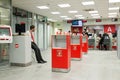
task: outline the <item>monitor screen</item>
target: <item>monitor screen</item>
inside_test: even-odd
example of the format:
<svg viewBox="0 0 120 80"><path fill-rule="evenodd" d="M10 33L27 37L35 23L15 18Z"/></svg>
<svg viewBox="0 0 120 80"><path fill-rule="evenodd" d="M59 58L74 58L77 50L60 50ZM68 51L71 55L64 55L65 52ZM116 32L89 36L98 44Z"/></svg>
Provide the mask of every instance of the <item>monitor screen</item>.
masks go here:
<svg viewBox="0 0 120 80"><path fill-rule="evenodd" d="M88 34L88 36L92 36L92 34Z"/></svg>
<svg viewBox="0 0 120 80"><path fill-rule="evenodd" d="M0 28L0 36L10 36L10 29L8 28Z"/></svg>
<svg viewBox="0 0 120 80"><path fill-rule="evenodd" d="M25 24L15 24L15 31L16 33L20 32L25 33L26 29L25 31Z"/></svg>
<svg viewBox="0 0 120 80"><path fill-rule="evenodd" d="M72 23L73 28L74 26L81 27L83 26L82 20L73 20Z"/></svg>

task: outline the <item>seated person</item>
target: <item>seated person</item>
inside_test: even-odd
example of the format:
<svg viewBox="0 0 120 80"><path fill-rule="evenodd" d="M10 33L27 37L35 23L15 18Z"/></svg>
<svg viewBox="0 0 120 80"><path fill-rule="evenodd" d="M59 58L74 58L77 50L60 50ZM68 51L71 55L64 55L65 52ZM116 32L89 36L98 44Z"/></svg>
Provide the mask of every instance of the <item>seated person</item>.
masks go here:
<svg viewBox="0 0 120 80"><path fill-rule="evenodd" d="M30 30L25 33L29 36L31 36L31 46L32 48L35 52L36 59L38 63L46 63L48 61L43 60L42 55L41 57L41 52L39 48L35 42L34 41L34 37L32 33L33 32L35 31L35 27L36 26L32 25L30 26Z"/></svg>

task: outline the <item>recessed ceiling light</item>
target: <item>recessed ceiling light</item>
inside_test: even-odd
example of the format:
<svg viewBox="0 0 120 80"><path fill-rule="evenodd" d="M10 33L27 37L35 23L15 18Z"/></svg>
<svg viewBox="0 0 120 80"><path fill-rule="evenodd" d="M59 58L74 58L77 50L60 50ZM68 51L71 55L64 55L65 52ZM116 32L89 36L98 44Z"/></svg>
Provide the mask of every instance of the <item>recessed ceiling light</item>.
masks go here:
<svg viewBox="0 0 120 80"><path fill-rule="evenodd" d="M69 11L69 13L78 13L78 11Z"/></svg>
<svg viewBox="0 0 120 80"><path fill-rule="evenodd" d="M2 17L6 17L8 16L2 15L0 16Z"/></svg>
<svg viewBox="0 0 120 80"><path fill-rule="evenodd" d="M109 3L116 3L120 2L120 0L109 0Z"/></svg>
<svg viewBox="0 0 120 80"><path fill-rule="evenodd" d="M98 11L89 11L89 13L98 13Z"/></svg>
<svg viewBox="0 0 120 80"><path fill-rule="evenodd" d="M45 6L37 6L37 8L42 9L49 9L49 7Z"/></svg>
<svg viewBox="0 0 120 80"><path fill-rule="evenodd" d="M56 22L58 20L48 19L48 21Z"/></svg>
<svg viewBox="0 0 120 80"><path fill-rule="evenodd" d="M93 16L93 18L100 18L100 16Z"/></svg>
<svg viewBox="0 0 120 80"><path fill-rule="evenodd" d="M99 16L99 14L91 14L91 16Z"/></svg>
<svg viewBox="0 0 120 80"><path fill-rule="evenodd" d="M85 17L78 17L78 19L85 19Z"/></svg>
<svg viewBox="0 0 120 80"><path fill-rule="evenodd" d="M120 8L118 7L113 7L109 8L109 10L118 10Z"/></svg>
<svg viewBox="0 0 120 80"><path fill-rule="evenodd" d="M116 16L109 16L111 15L107 16L111 18L112 17L113 18L114 17L118 17Z"/></svg>
<svg viewBox="0 0 120 80"><path fill-rule="evenodd" d="M67 7L71 7L71 5L67 4L58 4L59 7L63 8Z"/></svg>
<svg viewBox="0 0 120 80"><path fill-rule="evenodd" d="M48 19L46 20L51 21L53 19Z"/></svg>
<svg viewBox="0 0 120 80"><path fill-rule="evenodd" d="M82 15L75 15L75 17L80 17L84 15Z"/></svg>
<svg viewBox="0 0 120 80"><path fill-rule="evenodd" d="M60 12L51 12L51 14L60 14Z"/></svg>
<svg viewBox="0 0 120 80"><path fill-rule="evenodd" d="M73 19L71 18L64 18L67 20Z"/></svg>
<svg viewBox="0 0 120 80"><path fill-rule="evenodd" d="M85 1L87 2L82 2L83 5L94 5L95 4L94 1Z"/></svg>
<svg viewBox="0 0 120 80"><path fill-rule="evenodd" d="M66 18L68 16L59 16L62 18Z"/></svg>
<svg viewBox="0 0 120 80"><path fill-rule="evenodd" d="M107 13L110 15L117 15L117 13Z"/></svg>

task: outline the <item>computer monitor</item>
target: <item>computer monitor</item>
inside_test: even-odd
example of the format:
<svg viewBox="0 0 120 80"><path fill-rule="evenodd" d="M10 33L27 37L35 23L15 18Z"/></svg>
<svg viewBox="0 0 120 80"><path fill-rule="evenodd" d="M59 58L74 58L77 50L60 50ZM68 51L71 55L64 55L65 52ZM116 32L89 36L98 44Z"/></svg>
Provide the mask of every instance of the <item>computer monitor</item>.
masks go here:
<svg viewBox="0 0 120 80"><path fill-rule="evenodd" d="M82 20L73 20L72 23L72 27L82 27L83 25Z"/></svg>
<svg viewBox="0 0 120 80"><path fill-rule="evenodd" d="M6 36L10 36L10 29L8 28L0 28L0 36L4 36L2 35Z"/></svg>
<svg viewBox="0 0 120 80"><path fill-rule="evenodd" d="M26 32L25 25L26 24L15 24L15 31L17 34L18 32L20 36L22 34L20 33L25 33Z"/></svg>

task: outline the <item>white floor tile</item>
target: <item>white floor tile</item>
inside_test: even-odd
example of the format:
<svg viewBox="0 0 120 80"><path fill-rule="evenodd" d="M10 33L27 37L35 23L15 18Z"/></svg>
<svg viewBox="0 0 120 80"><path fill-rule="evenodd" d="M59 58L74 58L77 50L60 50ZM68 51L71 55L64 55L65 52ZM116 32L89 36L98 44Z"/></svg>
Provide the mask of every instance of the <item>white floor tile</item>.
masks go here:
<svg viewBox="0 0 120 80"><path fill-rule="evenodd" d="M117 57L117 51L106 51L90 50L87 55L83 55L83 59L80 61L72 61L71 64L71 71L69 73L65 73L53 72L51 70L51 50L49 49L50 50L43 51L42 54L44 58L44 59L48 61L46 64L41 64L35 63L37 62L32 63L32 65L28 67L10 67L8 64L6 67L0 68L0 80L120 80L120 61Z"/></svg>

